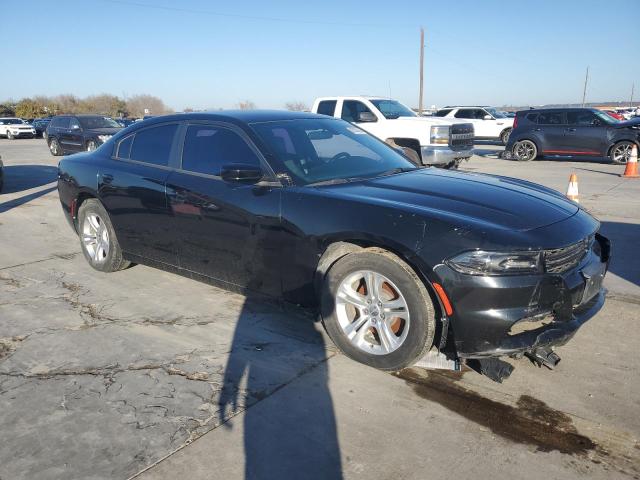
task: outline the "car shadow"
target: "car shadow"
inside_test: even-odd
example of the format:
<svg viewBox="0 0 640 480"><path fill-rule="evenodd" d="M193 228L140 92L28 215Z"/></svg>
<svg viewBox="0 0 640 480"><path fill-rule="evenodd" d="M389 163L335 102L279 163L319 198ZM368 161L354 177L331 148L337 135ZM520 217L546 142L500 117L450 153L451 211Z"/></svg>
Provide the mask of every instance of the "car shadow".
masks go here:
<svg viewBox="0 0 640 480"><path fill-rule="evenodd" d="M235 414L240 406L245 406L244 413L236 418L242 418L245 461L245 479L341 479L343 474L332 398L329 390L327 353L323 336L317 328L312 313L290 313L284 320L292 325L277 325L277 333L266 328L263 314L275 311L270 302L248 297L235 327L231 349L225 369L223 385L218 401L224 428L235 428ZM299 379L305 383L302 388L282 388ZM304 349L302 366L300 363L300 351ZM279 398L267 398L276 393ZM295 308L284 305L281 309Z"/></svg>
<svg viewBox="0 0 640 480"><path fill-rule="evenodd" d="M50 184L56 181L57 177L57 168L53 166L41 165L8 165L3 168L4 185L0 195L1 200L4 195L26 191L38 187ZM20 206L56 190L57 186L53 185L50 187L9 200L0 203L0 214Z"/></svg>
<svg viewBox="0 0 640 480"><path fill-rule="evenodd" d="M57 167L45 165L5 165L3 169L4 185L1 194L7 194L20 192L57 181Z"/></svg>
<svg viewBox="0 0 640 480"><path fill-rule="evenodd" d="M632 283L637 286L640 286L640 259L636 253L640 236L640 224L636 224L619 222L603 221L601 224L601 233L611 240L612 247L611 264L610 262L609 270L616 275Z"/></svg>

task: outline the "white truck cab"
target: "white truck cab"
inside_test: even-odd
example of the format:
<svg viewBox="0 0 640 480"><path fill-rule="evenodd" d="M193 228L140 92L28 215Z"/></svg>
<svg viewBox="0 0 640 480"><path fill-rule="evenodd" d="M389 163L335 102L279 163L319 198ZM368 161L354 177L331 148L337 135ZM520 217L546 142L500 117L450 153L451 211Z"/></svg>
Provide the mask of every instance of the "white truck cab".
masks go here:
<svg viewBox="0 0 640 480"><path fill-rule="evenodd" d="M435 115L440 118L448 119L456 119L473 123L476 139L493 140L498 140L506 146L509 136L513 128L514 118L509 117L505 114L494 107L484 106L448 106L437 111Z"/></svg>
<svg viewBox="0 0 640 480"><path fill-rule="evenodd" d="M473 153L473 141L474 135L473 126L470 122L454 119L445 119L434 117L420 117L408 107L395 100L381 97L351 96L340 96L338 97L322 97L315 100L312 108L312 112L339 118L355 124L364 130L391 145L411 150L417 154L418 161L425 165L435 165L449 168L458 166L461 160L470 158Z"/></svg>

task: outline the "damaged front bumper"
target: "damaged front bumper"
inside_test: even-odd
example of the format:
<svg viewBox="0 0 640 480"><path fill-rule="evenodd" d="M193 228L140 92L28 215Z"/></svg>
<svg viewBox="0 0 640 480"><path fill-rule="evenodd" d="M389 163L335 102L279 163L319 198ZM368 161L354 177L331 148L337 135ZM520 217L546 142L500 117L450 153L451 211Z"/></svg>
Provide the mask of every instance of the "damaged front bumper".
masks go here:
<svg viewBox="0 0 640 480"><path fill-rule="evenodd" d="M517 355L543 348L566 343L584 323L594 316L603 306L605 297L602 282L608 268L610 253L609 241L601 235L596 235L595 242L577 266L561 274L490 277L463 275L445 266L438 269L442 284L454 306L454 312L450 319L457 355L461 358L479 358Z"/></svg>

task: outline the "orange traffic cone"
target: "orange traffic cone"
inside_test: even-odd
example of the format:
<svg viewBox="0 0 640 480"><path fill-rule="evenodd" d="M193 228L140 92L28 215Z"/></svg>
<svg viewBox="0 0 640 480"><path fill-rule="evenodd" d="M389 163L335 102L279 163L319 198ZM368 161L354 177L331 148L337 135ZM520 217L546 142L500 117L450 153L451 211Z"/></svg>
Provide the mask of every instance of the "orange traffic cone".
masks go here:
<svg viewBox="0 0 640 480"><path fill-rule="evenodd" d="M621 176L624 178L636 178L640 177L638 173L638 159L637 146L634 144L631 150L630 156L626 164L626 167L623 175Z"/></svg>
<svg viewBox="0 0 640 480"><path fill-rule="evenodd" d="M572 173L570 177L569 183L566 195L569 199L578 203L579 201L578 181L576 173Z"/></svg>

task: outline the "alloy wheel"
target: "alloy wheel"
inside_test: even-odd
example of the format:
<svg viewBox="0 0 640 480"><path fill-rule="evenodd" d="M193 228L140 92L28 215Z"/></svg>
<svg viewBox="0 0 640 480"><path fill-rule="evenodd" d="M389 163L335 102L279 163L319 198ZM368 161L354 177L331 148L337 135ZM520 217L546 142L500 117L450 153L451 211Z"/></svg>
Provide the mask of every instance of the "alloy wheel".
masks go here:
<svg viewBox="0 0 640 480"><path fill-rule="evenodd" d="M103 263L106 259L109 253L110 246L109 235L106 226L100 217L96 213L91 213L85 217L82 230L82 240L84 248L91 259L96 263Z"/></svg>
<svg viewBox="0 0 640 480"><path fill-rule="evenodd" d="M614 148L611 155L614 162L623 164L627 162L630 158L633 145L629 142L625 142L617 145Z"/></svg>
<svg viewBox="0 0 640 480"><path fill-rule="evenodd" d="M335 304L338 322L343 332L354 346L367 353L379 355L386 355L400 348L406 339L408 334L410 321L410 314L406 300L399 288L388 278L374 271L362 270L350 274L343 280L338 289Z"/></svg>
<svg viewBox="0 0 640 480"><path fill-rule="evenodd" d="M525 140L516 143L513 149L513 154L516 159L526 161L531 160L535 157L536 153L536 147L531 141Z"/></svg>

